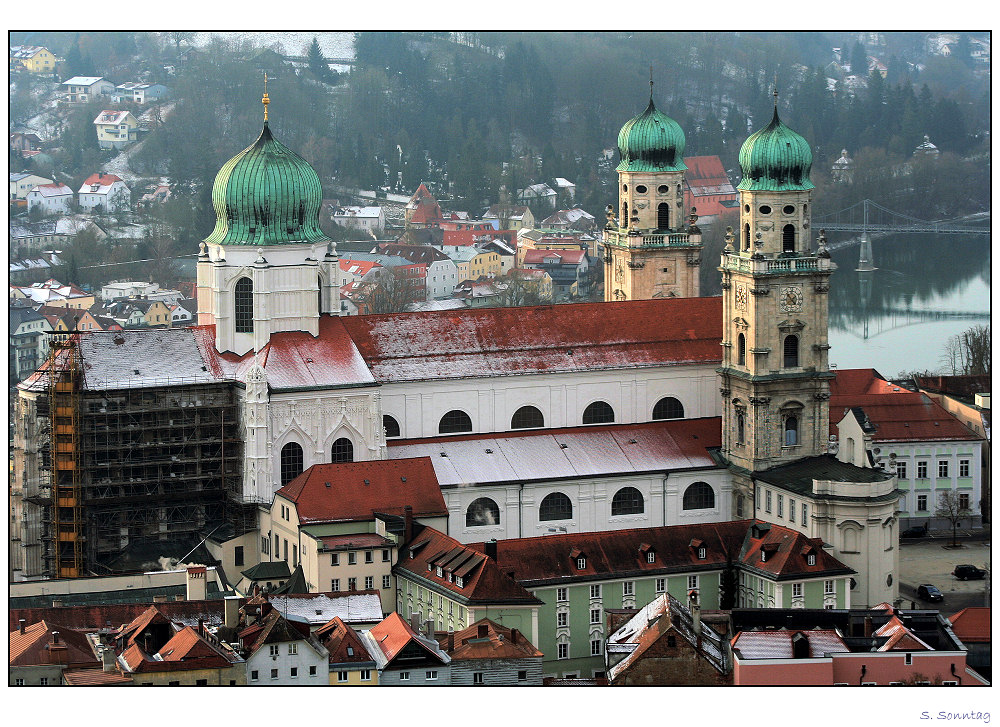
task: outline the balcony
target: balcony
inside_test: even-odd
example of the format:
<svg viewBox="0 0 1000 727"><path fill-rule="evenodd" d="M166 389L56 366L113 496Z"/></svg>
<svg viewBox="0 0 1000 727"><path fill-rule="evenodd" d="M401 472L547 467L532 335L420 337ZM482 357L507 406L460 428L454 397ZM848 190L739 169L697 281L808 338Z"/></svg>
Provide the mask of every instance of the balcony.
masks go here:
<svg viewBox="0 0 1000 727"><path fill-rule="evenodd" d="M809 255L790 258L771 258L753 259L749 255L737 254L726 254L723 265L725 269L741 272L765 275L769 274L808 273L833 270L830 258L821 258Z"/></svg>
<svg viewBox="0 0 1000 727"><path fill-rule="evenodd" d="M654 248L677 247L701 247L701 234L691 235L687 233L664 233L654 232L631 235L626 231L604 231L604 242L605 246Z"/></svg>

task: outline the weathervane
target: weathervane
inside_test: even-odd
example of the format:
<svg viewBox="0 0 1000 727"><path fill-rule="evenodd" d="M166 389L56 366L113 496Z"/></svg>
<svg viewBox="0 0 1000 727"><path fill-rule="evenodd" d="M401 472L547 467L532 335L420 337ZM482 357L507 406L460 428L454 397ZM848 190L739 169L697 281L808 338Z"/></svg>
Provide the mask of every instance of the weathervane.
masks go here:
<svg viewBox="0 0 1000 727"><path fill-rule="evenodd" d="M267 107L270 102L267 91L267 75L265 71L264 76L264 90L262 99L262 103L264 106L264 121L266 122L268 119L268 111Z"/></svg>

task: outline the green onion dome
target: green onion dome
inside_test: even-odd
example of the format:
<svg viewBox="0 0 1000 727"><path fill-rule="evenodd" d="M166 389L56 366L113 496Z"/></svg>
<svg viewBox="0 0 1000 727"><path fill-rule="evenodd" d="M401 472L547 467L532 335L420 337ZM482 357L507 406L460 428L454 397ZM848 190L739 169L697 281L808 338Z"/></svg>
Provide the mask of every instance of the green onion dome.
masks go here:
<svg viewBox="0 0 1000 727"><path fill-rule="evenodd" d="M742 179L737 189L751 191L803 191L813 189L814 185L809 178L812 161L812 155L808 142L800 135L781 123L776 107L770 125L751 135L743 144L739 156Z"/></svg>
<svg viewBox="0 0 1000 727"><path fill-rule="evenodd" d="M685 136L678 123L658 110L650 97L649 104L643 112L626 122L619 132L618 145L621 161L616 171L647 172L674 171L683 171L687 169L682 157L685 147Z"/></svg>
<svg viewBox="0 0 1000 727"><path fill-rule="evenodd" d="M319 215L322 199L322 188L318 174L305 160L274 139L265 120L262 131L255 142L227 162L218 173L213 184L212 199L217 218L215 228L204 242L212 244L250 245L256 246L324 242L330 240L319 227Z"/></svg>

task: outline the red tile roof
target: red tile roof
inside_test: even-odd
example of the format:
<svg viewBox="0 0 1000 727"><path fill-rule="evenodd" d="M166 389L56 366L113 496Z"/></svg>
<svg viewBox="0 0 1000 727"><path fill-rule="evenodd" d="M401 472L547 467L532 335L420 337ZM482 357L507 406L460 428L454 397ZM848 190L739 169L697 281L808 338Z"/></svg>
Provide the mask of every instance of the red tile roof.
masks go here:
<svg viewBox="0 0 1000 727"><path fill-rule="evenodd" d="M148 604L138 603L127 604L70 606L50 608L21 608L9 610L9 630L18 629L19 619L24 618L27 623L35 623L42 620L54 621L76 630L96 630L120 626L131 622L150 608ZM209 624L219 625L224 621L224 601L216 599L200 601L171 601L156 604L155 608L172 621L195 623L200 619Z"/></svg>
<svg viewBox="0 0 1000 727"><path fill-rule="evenodd" d="M860 407L876 429L873 439L880 442L902 441L957 440L973 441L981 439L933 399L919 392L910 392L880 378L874 369L838 371L835 380L831 382L830 415L830 433L837 434L836 426L844 417L847 409Z"/></svg>
<svg viewBox="0 0 1000 727"><path fill-rule="evenodd" d="M83 666L100 663L84 634L62 625L44 621L26 625L23 635L18 628L9 633L9 667L15 667L57 664L79 665ZM59 644L53 649L53 632L58 632Z"/></svg>
<svg viewBox="0 0 1000 727"><path fill-rule="evenodd" d="M441 648L447 652L453 661L492 659L523 659L540 658L544 656L521 632L495 623L487 618L483 618L466 628L453 634L436 633L436 637ZM448 644L454 644L451 649Z"/></svg>
<svg viewBox="0 0 1000 727"><path fill-rule="evenodd" d="M424 527L401 551L394 571L402 571L409 577L429 582L471 604L539 604L539 600L517 583L508 573L508 569L498 567L497 562L485 556L482 545L465 545L432 527ZM437 575L437 566L442 567L442 576ZM459 577L463 582L461 587L456 583ZM453 577L449 583L448 574Z"/></svg>
<svg viewBox="0 0 1000 727"><path fill-rule="evenodd" d="M851 651L836 630L830 629L800 630L781 630L742 631L733 638L732 643L734 653L738 659L793 659L793 640L797 633L806 638L809 649L809 658L823 658L826 653L842 653Z"/></svg>
<svg viewBox="0 0 1000 727"><path fill-rule="evenodd" d="M435 653L413 630L410 626L397 612L393 612L370 630L369 634L383 654L387 662L390 662L396 657L411 643L434 658L440 658L439 654Z"/></svg>
<svg viewBox="0 0 1000 727"><path fill-rule="evenodd" d="M73 669L63 671L63 678L69 686L100 686L127 685L132 683L133 679L117 670L106 672L102 668Z"/></svg>
<svg viewBox="0 0 1000 727"><path fill-rule="evenodd" d="M952 626L952 630L959 639L965 643L989 643L991 639L991 607L968 607L949 617Z"/></svg>
<svg viewBox="0 0 1000 727"><path fill-rule="evenodd" d="M412 506L414 517L427 517L447 515L447 511L430 458L422 457L410 459L380 460L346 463L314 465L275 493L295 503L300 524L327 522L373 521L375 512L398 514L403 512L406 505Z"/></svg>
<svg viewBox="0 0 1000 727"><path fill-rule="evenodd" d="M558 260L557 264L572 265L578 265L584 260L586 253L582 250L560 250L526 249L524 255L523 264L543 264L547 263L549 259L554 258Z"/></svg>
<svg viewBox="0 0 1000 727"><path fill-rule="evenodd" d="M932 651L932 647L923 641L904 625L901 619L894 614L888 622L874 632L875 636L888 637L887 642L878 648L878 651L912 651L923 650Z"/></svg>
<svg viewBox="0 0 1000 727"><path fill-rule="evenodd" d="M317 629L314 634L328 651L330 664L340 664L363 663L372 661L372 656L368 653L362 640L356 631L351 627L343 622L340 617L335 617L326 624Z"/></svg>

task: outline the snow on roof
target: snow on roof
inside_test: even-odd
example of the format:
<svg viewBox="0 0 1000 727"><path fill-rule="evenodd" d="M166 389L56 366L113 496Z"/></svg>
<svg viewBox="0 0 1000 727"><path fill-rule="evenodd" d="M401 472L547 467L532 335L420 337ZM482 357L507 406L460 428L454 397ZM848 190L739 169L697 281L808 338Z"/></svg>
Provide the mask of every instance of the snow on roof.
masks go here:
<svg viewBox="0 0 1000 727"><path fill-rule="evenodd" d="M838 632L832 629L807 631L773 630L740 632L733 641L733 649L738 659L794 659L793 646L793 639L798 633L807 639L810 658L823 658L826 653L841 653L850 651Z"/></svg>
<svg viewBox="0 0 1000 727"><path fill-rule="evenodd" d="M440 486L444 488L475 484L530 481L711 467L716 466L707 449L721 445L721 431L718 417L624 425L609 425L555 429L517 433L475 435L389 442L388 455L391 459L430 456Z"/></svg>
<svg viewBox="0 0 1000 727"><path fill-rule="evenodd" d="M104 80L103 77L75 76L63 82L62 85L68 85L89 86L99 81Z"/></svg>
<svg viewBox="0 0 1000 727"><path fill-rule="evenodd" d="M52 184L38 185L31 190L28 194L36 193L44 197L55 197L69 195L73 194L72 189L64 184L54 183Z"/></svg>
<svg viewBox="0 0 1000 727"><path fill-rule="evenodd" d="M303 594L269 595L269 600L273 607L283 614L286 618L306 621L312 626L325 624L333 618L338 617L347 624L377 623L383 619L381 600L376 591L361 593L315 593Z"/></svg>

